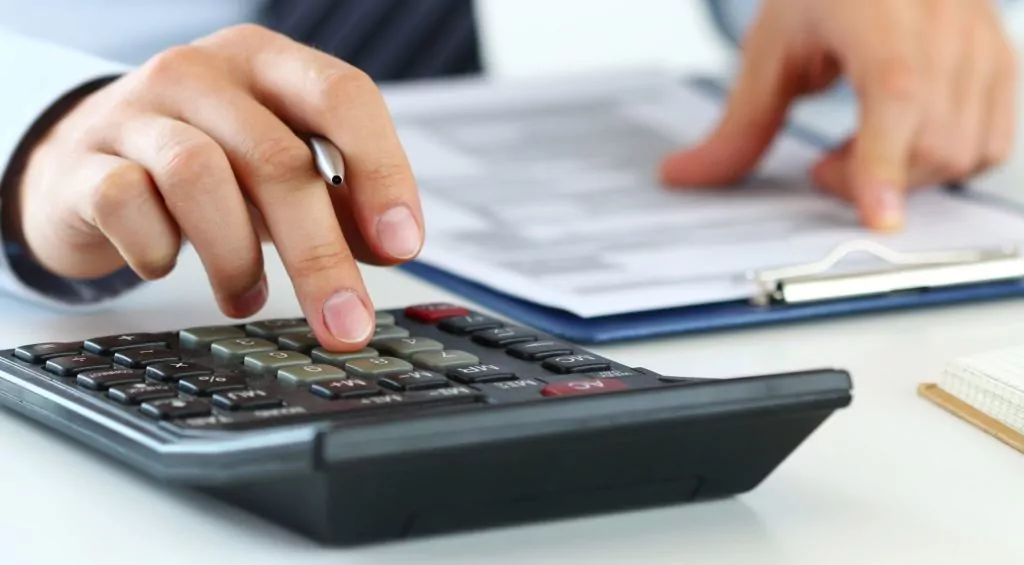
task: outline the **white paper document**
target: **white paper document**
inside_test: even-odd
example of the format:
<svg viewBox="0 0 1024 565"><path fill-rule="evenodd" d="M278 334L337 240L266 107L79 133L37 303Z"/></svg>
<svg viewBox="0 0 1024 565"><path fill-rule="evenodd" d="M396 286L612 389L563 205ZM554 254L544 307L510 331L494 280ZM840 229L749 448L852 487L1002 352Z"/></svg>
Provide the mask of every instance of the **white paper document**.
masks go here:
<svg viewBox="0 0 1024 565"><path fill-rule="evenodd" d="M389 102L419 183L426 219L427 242L420 259L428 264L521 299L591 317L749 298L756 291L747 274L753 271L816 261L842 242L868 237L899 251L926 251L1024 243L1024 216L937 190L920 191L910 199L907 231L893 236L875 235L861 228L853 208L812 188L806 173L822 150L794 136L780 136L750 183L716 192L666 189L658 180L658 165L665 154L698 141L712 129L722 111L721 100L694 88L663 77L632 77L619 80L572 79L558 85L492 85L469 83L453 86L423 87L388 92Z"/></svg>

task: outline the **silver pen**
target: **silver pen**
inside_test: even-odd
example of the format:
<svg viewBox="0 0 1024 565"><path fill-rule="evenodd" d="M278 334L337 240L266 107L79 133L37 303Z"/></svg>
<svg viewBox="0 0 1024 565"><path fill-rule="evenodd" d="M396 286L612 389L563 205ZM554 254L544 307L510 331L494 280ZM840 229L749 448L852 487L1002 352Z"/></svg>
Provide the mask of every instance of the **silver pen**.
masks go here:
<svg viewBox="0 0 1024 565"><path fill-rule="evenodd" d="M340 185L344 182L345 176L345 166L343 157L340 150L331 142L319 136L310 136L309 143L317 169L326 182L335 186Z"/></svg>

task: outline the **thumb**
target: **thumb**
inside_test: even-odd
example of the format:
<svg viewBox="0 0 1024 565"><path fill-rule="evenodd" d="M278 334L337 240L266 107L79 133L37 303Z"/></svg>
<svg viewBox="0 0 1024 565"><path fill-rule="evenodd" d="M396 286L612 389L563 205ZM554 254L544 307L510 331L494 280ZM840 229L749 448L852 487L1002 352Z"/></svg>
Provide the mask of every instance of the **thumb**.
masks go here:
<svg viewBox="0 0 1024 565"><path fill-rule="evenodd" d="M662 163L661 174L663 182L670 185L702 186L731 184L741 180L755 168L785 120L788 107L798 91L796 75L788 69L782 26L772 26L763 16L752 29L744 46L744 58L738 80L729 98L724 116L711 136L695 147L671 155Z"/></svg>

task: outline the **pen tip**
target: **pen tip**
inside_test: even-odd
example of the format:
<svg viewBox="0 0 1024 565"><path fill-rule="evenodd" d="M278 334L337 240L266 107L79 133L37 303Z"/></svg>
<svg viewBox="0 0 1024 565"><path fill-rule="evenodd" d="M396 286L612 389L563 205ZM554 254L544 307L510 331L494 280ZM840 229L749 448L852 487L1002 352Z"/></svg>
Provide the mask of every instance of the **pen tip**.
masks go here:
<svg viewBox="0 0 1024 565"><path fill-rule="evenodd" d="M341 184L343 179L340 175L334 175L331 180L334 185L339 185Z"/></svg>

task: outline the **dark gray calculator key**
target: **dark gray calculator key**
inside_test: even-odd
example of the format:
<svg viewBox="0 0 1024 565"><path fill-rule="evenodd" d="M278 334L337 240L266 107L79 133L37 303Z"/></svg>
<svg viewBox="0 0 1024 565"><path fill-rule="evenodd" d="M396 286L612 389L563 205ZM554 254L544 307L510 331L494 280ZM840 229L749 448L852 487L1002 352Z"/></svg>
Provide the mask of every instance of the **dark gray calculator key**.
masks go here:
<svg viewBox="0 0 1024 565"><path fill-rule="evenodd" d="M467 352L456 350L445 350L443 351L432 351L420 353L413 356L411 360L416 366L427 369L444 373L450 369L463 366L472 365L479 363L479 358Z"/></svg>
<svg viewBox="0 0 1024 565"><path fill-rule="evenodd" d="M282 399L266 391L258 389L241 389L215 393L212 399L213 405L224 410L252 410L268 408L279 406L283 404Z"/></svg>
<svg viewBox="0 0 1024 565"><path fill-rule="evenodd" d="M400 391L406 391L427 390L449 386L449 381L442 375L433 371L419 370L399 374L382 378L377 381L380 386L393 390Z"/></svg>
<svg viewBox="0 0 1024 565"><path fill-rule="evenodd" d="M170 336L166 334L142 333L132 333L88 339L84 343L84 349L92 353L109 355L122 350L134 348L153 347L167 348L170 344Z"/></svg>
<svg viewBox="0 0 1024 565"><path fill-rule="evenodd" d="M285 335L297 333L308 333L311 329L305 319L299 318L294 319L275 319L258 321L247 324L245 327L246 332L250 335L270 340L273 340Z"/></svg>
<svg viewBox="0 0 1024 565"><path fill-rule="evenodd" d="M188 394L199 396L205 396L220 391L244 388L247 386L247 380L244 376L232 374L215 374L211 375L207 375L182 379L179 383L179 390Z"/></svg>
<svg viewBox="0 0 1024 565"><path fill-rule="evenodd" d="M517 380L493 382L494 383L476 383L472 386L490 398L493 402L510 401L520 401L541 398L541 392L547 384L534 379L517 379Z"/></svg>
<svg viewBox="0 0 1024 565"><path fill-rule="evenodd" d="M208 350L214 342L235 338L244 338L246 335L244 331L236 327L230 326L207 326L187 329L179 332L179 342L182 348L197 350Z"/></svg>
<svg viewBox="0 0 1024 565"><path fill-rule="evenodd" d="M66 343L54 342L52 343L46 343L36 344L19 347L15 350L14 355L19 359L26 362L36 364L40 364L51 358L68 355L74 355L81 352L82 344L79 342Z"/></svg>
<svg viewBox="0 0 1024 565"><path fill-rule="evenodd" d="M76 355L53 358L46 361L45 368L48 372L64 377L71 377L83 372L111 368L111 363L109 359L104 357L86 353L81 353Z"/></svg>
<svg viewBox="0 0 1024 565"><path fill-rule="evenodd" d="M627 369L622 369L610 368L610 369L595 371L587 371L584 376L592 378L617 378L643 375L643 373Z"/></svg>
<svg viewBox="0 0 1024 565"><path fill-rule="evenodd" d="M172 420L205 416L211 413L211 406L203 400L194 399L169 398L165 399L147 401L141 406L140 411L147 416L160 420Z"/></svg>
<svg viewBox="0 0 1024 565"><path fill-rule="evenodd" d="M333 400L347 398L354 398L378 395L382 392L373 380L358 378L346 378L344 379L337 379L315 383L310 388L310 392L322 398Z"/></svg>
<svg viewBox="0 0 1024 565"><path fill-rule="evenodd" d="M358 359L362 359L378 357L379 353L376 349L367 347L355 352L331 352L321 348L314 349L310 354L312 359L317 363L328 364L344 368L348 362Z"/></svg>
<svg viewBox="0 0 1024 565"><path fill-rule="evenodd" d="M165 362L153 364L146 367L146 373L148 377L154 380L162 382L177 382L184 378L200 376L213 374L214 370L211 368L200 364L178 360L177 361Z"/></svg>
<svg viewBox="0 0 1024 565"><path fill-rule="evenodd" d="M277 378L279 382L293 386L300 386L326 380L342 379L346 377L346 373L341 369L333 365L321 364L309 364L284 368L277 372Z"/></svg>
<svg viewBox="0 0 1024 565"><path fill-rule="evenodd" d="M306 365L312 363L311 358L298 352L277 350L277 351L264 352L247 355L244 359L244 366L248 369L257 373L263 376L271 377L275 377L281 369L298 365Z"/></svg>
<svg viewBox="0 0 1024 565"><path fill-rule="evenodd" d="M115 369L109 369L85 372L78 375L76 380L78 385L84 388L97 391L104 391L114 386L143 382L145 379L144 371L132 369L117 368Z"/></svg>
<svg viewBox="0 0 1024 565"><path fill-rule="evenodd" d="M537 361L561 355L567 355L573 353L572 347L566 344L553 341L544 340L518 344L511 346L506 350L509 355L521 359L531 361Z"/></svg>
<svg viewBox="0 0 1024 565"><path fill-rule="evenodd" d="M502 327L504 323L496 319L479 314L468 314L470 315L457 316L444 319L438 324L438 328L446 332L458 335L468 335L482 330L491 329Z"/></svg>
<svg viewBox="0 0 1024 565"><path fill-rule="evenodd" d="M351 377L361 377L371 379L375 379L404 372L414 371L414 367L408 362L404 360L392 357L371 357L373 358L358 359L350 361L345 365L345 370Z"/></svg>
<svg viewBox="0 0 1024 565"><path fill-rule="evenodd" d="M515 380L518 378L513 371L503 368L493 364L474 364L452 369L447 372L448 376L457 381L465 384L486 383Z"/></svg>
<svg viewBox="0 0 1024 565"><path fill-rule="evenodd" d="M278 338L277 343L280 348L288 350L295 351L308 355L316 348L321 346L314 332L307 332L305 333L287 334Z"/></svg>
<svg viewBox="0 0 1024 565"><path fill-rule="evenodd" d="M396 321L395 317L391 314L386 312L375 312L375 325L394 325Z"/></svg>
<svg viewBox="0 0 1024 565"><path fill-rule="evenodd" d="M107 395L112 399L122 404L129 405L136 405L146 401L164 398L177 397L177 390L168 385L148 382L141 382L132 384L122 385L110 388Z"/></svg>
<svg viewBox="0 0 1024 565"><path fill-rule="evenodd" d="M537 334L531 331L522 328L514 327L502 327L478 331L472 334L472 338L474 342L490 347L497 348L504 348L516 344L537 341L539 338Z"/></svg>
<svg viewBox="0 0 1024 565"><path fill-rule="evenodd" d="M583 373L608 370L610 367L610 362L606 359L587 353L572 353L574 354L562 355L548 358L541 364L544 368L560 374Z"/></svg>
<svg viewBox="0 0 1024 565"><path fill-rule="evenodd" d="M410 335L408 330L399 326L384 324L382 325L377 325L370 343L375 347L378 342L385 339L392 338L408 337Z"/></svg>
<svg viewBox="0 0 1024 565"><path fill-rule="evenodd" d="M217 341L210 346L215 359L223 363L241 363L244 358L248 355L258 353L278 350L276 344L261 338L249 337L244 337Z"/></svg>
<svg viewBox="0 0 1024 565"><path fill-rule="evenodd" d="M152 364L175 361L180 359L177 353L165 348L144 348L140 349L130 349L117 352L114 357L115 363L129 367L142 369Z"/></svg>
<svg viewBox="0 0 1024 565"><path fill-rule="evenodd" d="M444 344L432 339L420 337L398 337L394 338L388 338L379 340L375 342L376 348L387 354L406 359L417 353L428 351L440 351L444 349Z"/></svg>

